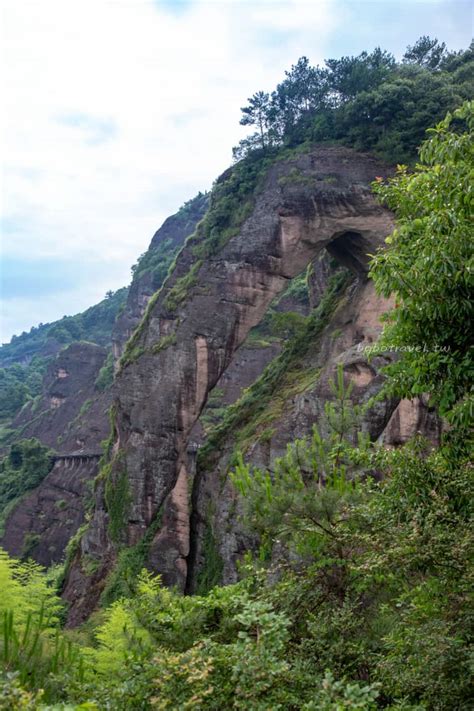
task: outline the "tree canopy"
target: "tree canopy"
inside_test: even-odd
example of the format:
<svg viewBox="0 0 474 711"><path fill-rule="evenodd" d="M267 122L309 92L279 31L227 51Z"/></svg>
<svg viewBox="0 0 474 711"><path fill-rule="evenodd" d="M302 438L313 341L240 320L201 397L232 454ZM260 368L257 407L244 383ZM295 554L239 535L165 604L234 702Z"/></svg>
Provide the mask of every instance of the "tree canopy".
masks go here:
<svg viewBox="0 0 474 711"><path fill-rule="evenodd" d="M315 142L329 141L342 143L360 150L371 150L391 162L412 162L425 135L425 128L441 120L447 111L452 111L473 94L474 83L473 48L459 52L448 52L444 43L424 35L412 47L408 47L401 62L396 62L393 56L380 48L358 55L325 60L325 66L311 66L308 57L302 57L286 72L283 81L270 93L259 91L250 98L248 105L242 108L242 124L256 127L257 131L241 141L234 151L234 157L239 160L253 150L271 151L280 146L295 146L306 141Z"/></svg>
<svg viewBox="0 0 474 711"><path fill-rule="evenodd" d="M429 393L441 414L451 419L460 418L465 422L474 415L472 346L473 342L474 243L472 226L474 153L474 101L466 103L429 131L430 138L420 149L420 161L411 173L403 166L399 166L397 175L386 184L380 181L373 188L397 215L397 228L387 240L387 247L375 256L370 270L378 291L386 296L393 293L397 299L397 306L391 313L381 341L381 348L404 348L401 359L387 369L390 391L404 398Z"/></svg>

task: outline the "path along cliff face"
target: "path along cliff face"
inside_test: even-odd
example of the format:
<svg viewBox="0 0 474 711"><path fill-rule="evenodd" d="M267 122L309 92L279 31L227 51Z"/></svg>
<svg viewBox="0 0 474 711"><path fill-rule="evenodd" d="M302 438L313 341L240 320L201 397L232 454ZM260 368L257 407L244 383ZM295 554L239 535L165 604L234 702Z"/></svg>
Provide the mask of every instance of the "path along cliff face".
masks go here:
<svg viewBox="0 0 474 711"><path fill-rule="evenodd" d="M151 300L141 325L127 345L116 380L112 436L108 453L109 461L97 483L94 513L69 572L64 595L72 603L71 623L79 622L94 607L115 564L119 551L146 542L146 563L157 572L163 573L167 583L186 588L190 555L190 434L209 395L252 327L260 322L273 299L325 248L359 277L358 291L349 296L353 306L369 300L358 330L352 325L352 342L372 341L379 331L378 316L387 306L368 293L365 278L368 256L381 246L393 227L392 215L377 203L368 186L378 176L385 176L390 171L372 157L341 148L318 148L308 153L270 164L253 200L253 208L238 230L228 231L226 240L210 242L205 232L198 229L178 257L176 267L157 296ZM354 375L361 383L367 376L354 365ZM88 575L83 568L91 569L90 560L94 561L94 573ZM336 358L335 351L327 352L327 358Z"/></svg>

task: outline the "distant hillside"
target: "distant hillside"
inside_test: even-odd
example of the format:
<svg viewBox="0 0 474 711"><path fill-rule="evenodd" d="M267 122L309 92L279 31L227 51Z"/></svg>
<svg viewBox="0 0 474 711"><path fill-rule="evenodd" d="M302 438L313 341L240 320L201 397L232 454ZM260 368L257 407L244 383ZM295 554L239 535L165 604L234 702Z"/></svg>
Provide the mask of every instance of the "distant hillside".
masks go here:
<svg viewBox="0 0 474 711"><path fill-rule="evenodd" d="M125 304L129 287L124 287L109 295L99 303L74 316L66 316L55 322L32 327L29 333L24 333L19 336L14 336L9 344L4 344L0 349L0 422L10 421L27 401L38 396L42 390L42 379L49 363L63 348L73 343L84 341L106 347L110 347L112 330L118 314Z"/></svg>
<svg viewBox="0 0 474 711"><path fill-rule="evenodd" d="M36 356L48 357L56 354L61 348L74 342L84 340L104 346L108 346L111 342L111 334L113 325L119 312L124 305L127 297L128 287L124 287L110 294L99 303L74 316L66 316L54 322L32 327L28 333L24 332L19 336L13 336L10 343L0 346L0 367L5 367L17 363L25 366Z"/></svg>

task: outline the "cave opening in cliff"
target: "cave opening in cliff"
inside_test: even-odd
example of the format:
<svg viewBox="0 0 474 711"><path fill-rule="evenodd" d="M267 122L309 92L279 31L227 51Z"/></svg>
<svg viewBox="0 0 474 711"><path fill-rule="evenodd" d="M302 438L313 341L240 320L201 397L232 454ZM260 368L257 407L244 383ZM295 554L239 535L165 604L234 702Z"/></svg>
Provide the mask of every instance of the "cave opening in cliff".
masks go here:
<svg viewBox="0 0 474 711"><path fill-rule="evenodd" d="M358 232L352 231L348 231L336 236L326 247L329 254L340 264L359 276L366 276L368 272L370 259L369 254L371 250L370 241Z"/></svg>

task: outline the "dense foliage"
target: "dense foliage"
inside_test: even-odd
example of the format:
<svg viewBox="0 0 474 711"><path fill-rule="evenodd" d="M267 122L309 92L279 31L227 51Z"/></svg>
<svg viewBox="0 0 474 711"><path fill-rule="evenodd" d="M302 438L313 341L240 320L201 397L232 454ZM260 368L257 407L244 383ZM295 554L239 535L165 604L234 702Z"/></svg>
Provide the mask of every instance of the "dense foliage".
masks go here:
<svg viewBox="0 0 474 711"><path fill-rule="evenodd" d="M23 563L10 559L0 548L0 581L2 592L0 600L0 612L2 627L0 658L3 674L0 696L0 709L7 711L18 709L37 709L45 692L47 698L50 684L54 687L54 675L72 664L70 642L62 635L58 635L58 625L63 605L49 586L47 578L39 567L30 561ZM24 691L21 685L27 685L36 690L32 692Z"/></svg>
<svg viewBox="0 0 474 711"><path fill-rule="evenodd" d="M104 364L101 368L97 377L95 381L95 386L99 391L103 391L110 387L113 381L114 373L114 368L113 353L109 352L106 359Z"/></svg>
<svg viewBox="0 0 474 711"><path fill-rule="evenodd" d="M44 478L50 470L52 466L51 456L52 452L37 440L33 438L21 440L11 445L8 453L0 462L0 530L8 513L12 507L24 493L36 487Z"/></svg>
<svg viewBox="0 0 474 711"><path fill-rule="evenodd" d="M411 162L416 156L416 152L425 135L426 128L441 120L448 110L452 110L473 95L473 49L448 53L444 44L423 36L413 47L408 47L402 61L398 64L392 55L378 48L370 53L364 52L358 56L326 60L324 67L312 67L306 57L302 57L286 74L285 78L271 94L259 91L249 99L249 104L242 109L241 124L255 127L257 131L244 140L234 150L235 159L239 159L253 151L270 152L280 146L294 146L306 142L339 142L359 150L370 150L391 162Z"/></svg>
<svg viewBox="0 0 474 711"><path fill-rule="evenodd" d="M366 444L354 449L355 413L350 410L347 391L340 380L334 402L327 407L328 438L313 437L290 446L287 455L275 464L274 477L240 463L235 480L247 497L249 523L265 533L260 558L242 567L243 581L227 588L216 588L206 596L182 597L161 587L159 581L144 573L133 582L133 595L114 603L79 636L62 634L55 638L41 613L40 599L32 599L27 586L15 585L17 563L0 557L0 573L17 597L5 603L4 668L18 671L22 684L31 690L45 689L45 701L65 699L77 705L87 699L93 709L272 709L405 709L465 709L469 700L470 607L472 527L473 480L468 463L459 457L454 464L450 450L429 453L419 441L397 452L372 449ZM32 615L31 632L10 610L24 607L27 598ZM375 469L390 474L379 485L362 473ZM43 645L31 658L27 650L36 634ZM51 590L46 598L53 610L59 603ZM34 660L35 678L27 676Z"/></svg>
<svg viewBox="0 0 474 711"><path fill-rule="evenodd" d="M446 117L431 133L431 140L425 143L420 152L420 163L412 174L404 167L399 167L397 176L386 185L381 180L374 186L376 191L397 214L397 229L387 240L388 246L373 259L371 272L379 292L385 295L394 294L399 302L391 313L380 344L381 349L403 349L403 359L386 370L390 380L390 391L402 397L411 397L428 391L441 413L451 419L458 417L466 421L474 416L474 374L472 357L474 312L474 243L472 227L474 200L473 178L474 148L474 102L466 102L462 107ZM462 133L455 129L459 124L467 129Z"/></svg>
<svg viewBox="0 0 474 711"><path fill-rule="evenodd" d="M381 293L395 292L398 303L383 339L393 339L402 354L392 378L399 395L427 392L452 422L438 450L419 439L390 451L363 438L342 369L336 375L332 400L311 436L293 443L269 471L250 467L239 456L232 479L246 501L246 524L260 535L260 552L243 560L239 584L215 588L206 595L184 597L162 587L159 580L144 572L129 581L129 591L74 633L59 630L60 606L53 588L34 565L18 563L0 554L0 578L5 594L0 601L2 620L0 659L6 674L0 709L40 708L107 709L210 709L337 711L346 709L416 711L461 711L472 706L469 665L472 660L472 612L471 608L474 481L466 430L473 423L470 408L463 405L467 383L460 369L473 367L464 324L471 254L468 250L466 212L471 193L465 175L472 167L472 103L436 127L413 176L404 171L379 191L401 218L386 255L376 256L371 273ZM411 351L409 347L427 342L433 348L438 341L451 347L446 351ZM424 64L436 62L429 49L420 55Z"/></svg>
<svg viewBox="0 0 474 711"><path fill-rule="evenodd" d="M42 377L46 369L47 359L39 356L34 356L31 361L26 367L19 364L14 364L5 368L0 368L0 421L12 418L22 407L27 401L37 396L41 393L42 381Z"/></svg>

